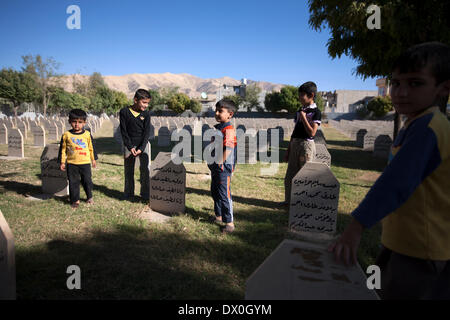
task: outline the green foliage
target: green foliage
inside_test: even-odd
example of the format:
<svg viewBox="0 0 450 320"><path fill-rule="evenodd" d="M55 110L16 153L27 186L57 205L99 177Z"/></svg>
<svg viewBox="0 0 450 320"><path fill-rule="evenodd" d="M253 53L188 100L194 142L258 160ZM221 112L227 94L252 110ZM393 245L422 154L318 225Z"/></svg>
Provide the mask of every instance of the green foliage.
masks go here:
<svg viewBox="0 0 450 320"><path fill-rule="evenodd" d="M32 55L28 55L26 56L22 56L23 62L24 67L22 69L24 72L33 76L37 85L39 89L40 95L40 102L42 103L44 116L46 115L48 103L50 99L51 94L51 86L58 82L60 75L56 72L59 68L60 64L51 57L44 59L39 55L34 56Z"/></svg>
<svg viewBox="0 0 450 320"><path fill-rule="evenodd" d="M262 109L259 103L259 96L261 92L261 88L257 86L255 85L257 84L251 84L246 87L246 92L245 97L243 100L243 106L248 109L247 110L248 112L252 111L253 108L255 108L259 111L263 110Z"/></svg>
<svg viewBox="0 0 450 320"><path fill-rule="evenodd" d="M325 108L325 104L323 99L321 95L322 94L317 94L317 96L315 98L315 103L319 110L323 113Z"/></svg>
<svg viewBox="0 0 450 320"><path fill-rule="evenodd" d="M281 96L280 92L272 92L265 95L265 106L268 111L273 112L277 112L281 110L281 103L280 96Z"/></svg>
<svg viewBox="0 0 450 320"><path fill-rule="evenodd" d="M48 108L51 112L56 113L63 111L67 112L73 109L81 109L87 111L90 101L89 99L77 93L70 93L59 87L52 86L48 88L51 93L50 99L48 104Z"/></svg>
<svg viewBox="0 0 450 320"><path fill-rule="evenodd" d="M164 101L159 91L151 89L148 90L151 96L151 99L149 105L149 109L155 111L161 109L164 104Z"/></svg>
<svg viewBox="0 0 450 320"><path fill-rule="evenodd" d="M281 89L280 94L280 98L279 103L280 101L279 111L284 109L291 113L296 112L301 106L301 105L298 99L298 88L294 86L286 86Z"/></svg>
<svg viewBox="0 0 450 320"><path fill-rule="evenodd" d="M356 74L365 78L390 75L392 62L410 46L429 41L438 41L448 44L450 43L450 28L443 28L444 21L448 21L448 13L450 9L450 2L438 0L420 1L377 0L364 1L344 0L339 1L331 0L309 0L309 9L310 13L309 24L314 30L319 31L326 28L330 30L331 36L327 43L329 55L333 58L340 57L344 54L357 61ZM381 12L381 29L368 30L367 25L367 20L371 14L366 13L367 7L372 4L379 5Z"/></svg>
<svg viewBox="0 0 450 320"><path fill-rule="evenodd" d="M116 97L113 90L110 89L106 87L98 87L95 92L91 99L89 110L93 113L101 114L102 113L106 111L104 110L114 110L114 108L116 101Z"/></svg>
<svg viewBox="0 0 450 320"><path fill-rule="evenodd" d="M39 93L39 89L35 81L34 76L28 73L23 72L19 72L10 68L8 69L2 69L0 72L0 97L4 98L13 103L13 109L16 116L18 109L22 102L30 102L35 101L38 97Z"/></svg>
<svg viewBox="0 0 450 320"><path fill-rule="evenodd" d="M389 96L384 97L378 96L373 99L369 102L367 106L367 110L371 111L375 117L381 117L387 114L388 112L393 110L393 107L391 99Z"/></svg>
<svg viewBox="0 0 450 320"><path fill-rule="evenodd" d="M95 92L100 88L106 87L106 84L100 72L95 72L89 77L88 84L88 90L91 92Z"/></svg>
<svg viewBox="0 0 450 320"><path fill-rule="evenodd" d="M224 96L223 99L228 99L234 102L237 108L239 109L240 105L244 103L244 99L239 95L227 95L229 96Z"/></svg>
<svg viewBox="0 0 450 320"><path fill-rule="evenodd" d="M190 101L188 109L190 109L192 112L197 113L201 112L202 108L202 106L200 102L198 100L194 99L190 99Z"/></svg>
<svg viewBox="0 0 450 320"><path fill-rule="evenodd" d="M167 102L167 105L169 109L179 114L186 110L187 108L190 104L190 99L186 94L182 93L175 93L175 94L171 96Z"/></svg>

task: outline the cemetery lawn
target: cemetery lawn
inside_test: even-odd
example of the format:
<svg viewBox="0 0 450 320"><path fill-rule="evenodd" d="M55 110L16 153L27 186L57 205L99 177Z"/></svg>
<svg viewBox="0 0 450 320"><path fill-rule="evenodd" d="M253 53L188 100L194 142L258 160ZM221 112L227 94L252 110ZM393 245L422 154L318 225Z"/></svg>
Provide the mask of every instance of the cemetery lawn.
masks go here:
<svg viewBox="0 0 450 320"><path fill-rule="evenodd" d="M245 294L245 281L284 239L294 237L287 232L288 212L276 204L284 199L283 180L287 164L282 162L275 176L261 176L260 171L264 164L238 165L231 184L234 208L236 231L230 235L221 235L218 226L208 223L208 218L214 215L207 164L186 164L187 177L186 212L164 224L148 223L137 216L146 206L139 198L129 201L119 201L123 188L123 162L119 147L112 137L112 124L107 120L94 137L99 156L97 169L93 169L94 197L95 204L90 206L85 203L85 193L81 191L82 202L77 210L71 209L67 199L32 200L31 196L41 195L39 158L44 148L32 147L32 136L27 139L25 147L25 159L13 161L0 160L0 207L15 237L17 290L17 299L243 299ZM384 167L384 161L373 158L371 154L355 147L353 142L326 124L323 129L332 159L332 170L341 185L338 224L338 232L342 231L350 219L349 214L363 198ZM380 225L364 232L358 257L363 270L374 261L379 250ZM65 283L70 275L65 272L70 264L81 267L81 290L68 290ZM152 146L152 160L159 152L168 150ZM0 145L0 155L7 156L7 145ZM287 148L285 140L281 157Z"/></svg>

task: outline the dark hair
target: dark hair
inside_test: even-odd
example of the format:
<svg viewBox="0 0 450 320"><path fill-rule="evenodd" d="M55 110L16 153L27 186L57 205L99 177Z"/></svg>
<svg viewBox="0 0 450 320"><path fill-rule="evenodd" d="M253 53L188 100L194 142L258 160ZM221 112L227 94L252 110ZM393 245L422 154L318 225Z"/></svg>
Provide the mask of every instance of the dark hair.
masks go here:
<svg viewBox="0 0 450 320"><path fill-rule="evenodd" d="M215 107L218 108L226 108L229 112L233 112L233 114L235 114L237 110L236 104L230 99L225 99L222 99L216 103Z"/></svg>
<svg viewBox="0 0 450 320"><path fill-rule="evenodd" d="M436 80L436 85L442 82L450 79L450 48L449 46L439 42L427 42L410 47L396 59L392 67L392 71L398 70L400 73L417 72L427 66L429 66L431 73Z"/></svg>
<svg viewBox="0 0 450 320"><path fill-rule="evenodd" d="M72 109L69 113L69 122L72 120L81 119L86 122L87 116L86 112L80 109Z"/></svg>
<svg viewBox="0 0 450 320"><path fill-rule="evenodd" d="M315 83L310 81L302 84L298 89L298 93L306 93L306 95L310 98L311 98L313 93L314 93L314 101L317 95L317 87Z"/></svg>
<svg viewBox="0 0 450 320"><path fill-rule="evenodd" d="M135 94L134 99L139 100L137 101L144 99L151 99L151 95L148 90L142 89L138 89Z"/></svg>

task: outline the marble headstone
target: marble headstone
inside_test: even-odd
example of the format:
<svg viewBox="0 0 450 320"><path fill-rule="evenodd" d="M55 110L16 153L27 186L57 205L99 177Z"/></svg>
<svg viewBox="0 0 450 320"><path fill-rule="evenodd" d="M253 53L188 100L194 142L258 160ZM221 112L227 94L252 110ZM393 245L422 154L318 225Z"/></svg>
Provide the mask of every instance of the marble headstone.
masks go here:
<svg viewBox="0 0 450 320"><path fill-rule="evenodd" d="M159 129L158 134L158 146L169 146L171 142L171 133L168 127L164 126L163 126Z"/></svg>
<svg viewBox="0 0 450 320"><path fill-rule="evenodd" d="M348 267L335 262L333 254L327 251L326 247L313 243L291 240L284 240L256 270L249 278L246 283L245 300L379 300L376 292L367 288L367 281L366 276L359 265Z"/></svg>
<svg viewBox="0 0 450 320"><path fill-rule="evenodd" d="M7 144L8 142L8 129L6 125L2 123L0 123L0 144Z"/></svg>
<svg viewBox="0 0 450 320"><path fill-rule="evenodd" d="M11 300L16 298L16 283L15 260L15 248L13 235L10 228L0 209L0 300Z"/></svg>
<svg viewBox="0 0 450 320"><path fill-rule="evenodd" d="M152 163L150 171L150 208L154 211L167 214L184 213L185 209L186 175L186 171L183 164L175 165L171 159L171 152L160 152Z"/></svg>
<svg viewBox="0 0 450 320"><path fill-rule="evenodd" d="M324 144L315 144L316 150L316 152L314 162L323 163L327 165L329 168L331 165L331 156L326 147Z"/></svg>
<svg viewBox="0 0 450 320"><path fill-rule="evenodd" d="M38 125L33 127L34 145L34 146L39 147L43 147L46 145L45 132L44 128L42 126Z"/></svg>
<svg viewBox="0 0 450 320"><path fill-rule="evenodd" d="M321 163L307 162L292 180L291 195L291 200L289 214L289 229L294 232L310 232L330 234L334 234L336 227L339 193L340 185L328 166Z"/></svg>
<svg viewBox="0 0 450 320"><path fill-rule="evenodd" d="M24 141L23 136L19 129L16 129L12 128L8 130L8 156L11 157L15 157L24 158Z"/></svg>
<svg viewBox="0 0 450 320"><path fill-rule="evenodd" d="M67 173L60 170L60 163L58 162L59 144L48 144L44 149L40 159L41 167L42 189L42 193L58 196L65 196L69 194L68 189Z"/></svg>

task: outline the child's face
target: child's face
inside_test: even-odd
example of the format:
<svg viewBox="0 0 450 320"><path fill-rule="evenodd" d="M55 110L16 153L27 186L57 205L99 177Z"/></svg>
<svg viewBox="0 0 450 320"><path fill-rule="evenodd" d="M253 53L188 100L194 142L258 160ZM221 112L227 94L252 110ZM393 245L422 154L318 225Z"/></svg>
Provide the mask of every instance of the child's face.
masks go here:
<svg viewBox="0 0 450 320"><path fill-rule="evenodd" d="M216 108L215 117L218 122L223 123L227 122L232 118L233 114L233 112L231 112L226 108Z"/></svg>
<svg viewBox="0 0 450 320"><path fill-rule="evenodd" d="M150 99L141 99L139 100L135 99L134 102L135 102L135 106L138 111L145 111L146 107L147 109L150 101Z"/></svg>
<svg viewBox="0 0 450 320"><path fill-rule="evenodd" d="M448 95L449 91L449 85L450 81L445 81L438 85L436 85L436 80L427 67L417 72L401 73L397 70L394 71L392 75L391 88L391 97L395 110L400 114L406 115L409 118L413 118L428 108L434 105L439 97L444 95Z"/></svg>
<svg viewBox="0 0 450 320"><path fill-rule="evenodd" d="M303 92L300 92L299 95L299 99L300 103L304 106L308 106L312 104L314 101L314 96L313 94L310 98L306 93Z"/></svg>
<svg viewBox="0 0 450 320"><path fill-rule="evenodd" d="M85 124L85 120L79 119L71 119L69 122L72 128L75 132L81 132L83 129Z"/></svg>

